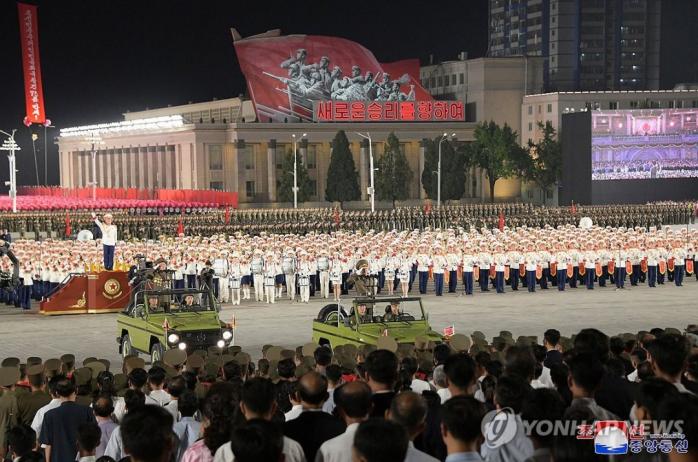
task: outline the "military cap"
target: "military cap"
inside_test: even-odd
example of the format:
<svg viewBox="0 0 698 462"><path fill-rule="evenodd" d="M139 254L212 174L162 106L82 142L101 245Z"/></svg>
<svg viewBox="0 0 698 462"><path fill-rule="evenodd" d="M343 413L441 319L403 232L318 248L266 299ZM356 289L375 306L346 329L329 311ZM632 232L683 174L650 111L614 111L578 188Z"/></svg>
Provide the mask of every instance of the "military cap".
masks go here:
<svg viewBox="0 0 698 462"><path fill-rule="evenodd" d="M163 356L163 362L168 365L172 367L178 367L182 365L187 359L187 355L186 351L177 348L166 350Z"/></svg>
<svg viewBox="0 0 698 462"><path fill-rule="evenodd" d="M413 344L405 343L400 343L402 344L398 344L397 353L401 358L414 356L415 350L415 349Z"/></svg>
<svg viewBox="0 0 698 462"><path fill-rule="evenodd" d="M353 358L357 356L359 350L358 349L356 345L350 344L348 344L344 346L344 351L345 353Z"/></svg>
<svg viewBox="0 0 698 462"><path fill-rule="evenodd" d="M220 365L223 365L231 361L233 361L237 362L234 355L230 354L224 354L220 356Z"/></svg>
<svg viewBox="0 0 698 462"><path fill-rule="evenodd" d="M36 365L42 365L43 363L42 359L39 357L34 357L36 356L32 357L28 357L26 362L27 366L28 367Z"/></svg>
<svg viewBox="0 0 698 462"><path fill-rule="evenodd" d="M510 331L502 330L499 335L500 337L504 337L513 338L513 336L511 332Z"/></svg>
<svg viewBox="0 0 698 462"><path fill-rule="evenodd" d="M231 354L235 355L242 351L242 350L241 346L235 345L234 346L230 346L227 348L227 352L230 354Z"/></svg>
<svg viewBox="0 0 698 462"><path fill-rule="evenodd" d="M45 371L48 373L52 372L56 372L60 370L61 366L61 361L58 359L52 358L54 359L48 359L44 364Z"/></svg>
<svg viewBox="0 0 698 462"><path fill-rule="evenodd" d="M346 350L345 349L346 345L337 345L333 350L333 357L339 354L344 354Z"/></svg>
<svg viewBox="0 0 698 462"><path fill-rule="evenodd" d="M34 377L43 376L44 371L44 367L41 363L37 365L32 365L28 367L26 371L27 377Z"/></svg>
<svg viewBox="0 0 698 462"><path fill-rule="evenodd" d="M398 345L397 341L393 338L389 336L380 336L377 341L376 348L379 350L387 350L394 353L398 350Z"/></svg>
<svg viewBox="0 0 698 462"><path fill-rule="evenodd" d="M217 363L213 362L207 362L204 367L206 374L212 376L216 377L217 376L220 369L220 367Z"/></svg>
<svg viewBox="0 0 698 462"><path fill-rule="evenodd" d="M89 363L95 361L97 361L97 358L95 357L88 357L83 360L82 365L85 366Z"/></svg>
<svg viewBox="0 0 698 462"><path fill-rule="evenodd" d="M283 349L280 354L282 359L294 359L296 355L296 352L293 350L287 349Z"/></svg>
<svg viewBox="0 0 698 462"><path fill-rule="evenodd" d="M429 342L427 338L424 336L416 336L414 346L416 350L425 350L428 346Z"/></svg>
<svg viewBox="0 0 698 462"><path fill-rule="evenodd" d="M124 374L120 373L114 375L114 387L116 391L118 391L126 389L128 385L128 376Z"/></svg>
<svg viewBox="0 0 698 462"><path fill-rule="evenodd" d="M348 370L353 371L356 366L356 359L353 357L349 356L345 353L344 353L338 357L338 362L340 366L344 369Z"/></svg>
<svg viewBox="0 0 698 462"><path fill-rule="evenodd" d="M60 357L61 362L68 368L70 368L74 367L75 363L75 356L72 354L65 354Z"/></svg>
<svg viewBox="0 0 698 462"><path fill-rule="evenodd" d="M83 367L76 370L74 374L75 381L76 385L80 386L89 384L92 378L93 374L92 370L88 367Z"/></svg>
<svg viewBox="0 0 698 462"><path fill-rule="evenodd" d="M486 340L486 337L484 333L480 331L475 331L471 334L471 338L474 342L477 339Z"/></svg>
<svg viewBox="0 0 698 462"><path fill-rule="evenodd" d="M163 364L163 366L162 366L165 371L166 376L168 379L177 376L180 372L175 368L167 364Z"/></svg>
<svg viewBox="0 0 698 462"><path fill-rule="evenodd" d="M368 345L363 345L360 349L361 352L364 357L367 357L371 352L378 350L377 345L373 345L367 344Z"/></svg>
<svg viewBox="0 0 698 462"><path fill-rule="evenodd" d="M204 366L205 362L204 358L198 354L194 353L187 358L186 362L186 366L188 370L197 370Z"/></svg>
<svg viewBox="0 0 698 462"><path fill-rule="evenodd" d="M205 359L206 358L208 354L207 350L201 349L196 349L198 350L194 350L192 354L200 356L200 357Z"/></svg>
<svg viewBox="0 0 698 462"><path fill-rule="evenodd" d="M434 367L433 359L433 355L428 352L417 352L417 358L419 370L423 372L428 373L432 371Z"/></svg>
<svg viewBox="0 0 698 462"><path fill-rule="evenodd" d="M681 334L680 330L677 329L672 327L668 327L664 329L664 333L667 334L681 335Z"/></svg>
<svg viewBox="0 0 698 462"><path fill-rule="evenodd" d="M459 352L467 352L470 347L471 343L470 338L463 334L459 334L457 333L450 337L449 342L450 345L453 350Z"/></svg>
<svg viewBox="0 0 698 462"><path fill-rule="evenodd" d="M234 360L239 364L242 366L245 365L245 366L251 362L251 358L249 354L241 351L242 352L240 352L234 356Z"/></svg>
<svg viewBox="0 0 698 462"><path fill-rule="evenodd" d="M18 368L14 367L2 366L0 369L0 387L10 387L16 384L16 383L20 378L20 372Z"/></svg>
<svg viewBox="0 0 698 462"><path fill-rule="evenodd" d="M271 361L278 361L282 358L281 357L282 348L277 346L272 346L267 350L266 355L267 359Z"/></svg>
<svg viewBox="0 0 698 462"><path fill-rule="evenodd" d="M267 350L273 346L274 345L269 344L265 344L264 346L263 344L262 351L263 355L266 354Z"/></svg>
<svg viewBox="0 0 698 462"><path fill-rule="evenodd" d="M296 368L295 372L295 376L296 378L300 378L304 375L312 370L313 369L304 364L301 364Z"/></svg>
<svg viewBox="0 0 698 462"><path fill-rule="evenodd" d="M103 371L106 371L106 368L102 362L98 361L92 361L84 366L85 368L89 368L92 372L92 377L97 377L98 374Z"/></svg>
<svg viewBox="0 0 698 462"><path fill-rule="evenodd" d="M3 360L1 364L1 367L9 367L18 368L21 362L19 358L13 357L8 357Z"/></svg>
<svg viewBox="0 0 698 462"><path fill-rule="evenodd" d="M305 344L304 344L302 348L302 352L303 356L314 356L314 353L318 346L316 343L310 342Z"/></svg>
<svg viewBox="0 0 698 462"><path fill-rule="evenodd" d="M134 356L130 356L125 359L125 363L126 367L129 371L135 369L139 369L137 368L144 369L145 367L145 360L142 358Z"/></svg>
<svg viewBox="0 0 698 462"><path fill-rule="evenodd" d="M636 334L628 333L623 333L618 336L624 341L622 342L635 341L637 338Z"/></svg>
<svg viewBox="0 0 698 462"><path fill-rule="evenodd" d="M106 359L98 359L97 361L101 362L105 367L105 370L108 371L110 370L110 361Z"/></svg>

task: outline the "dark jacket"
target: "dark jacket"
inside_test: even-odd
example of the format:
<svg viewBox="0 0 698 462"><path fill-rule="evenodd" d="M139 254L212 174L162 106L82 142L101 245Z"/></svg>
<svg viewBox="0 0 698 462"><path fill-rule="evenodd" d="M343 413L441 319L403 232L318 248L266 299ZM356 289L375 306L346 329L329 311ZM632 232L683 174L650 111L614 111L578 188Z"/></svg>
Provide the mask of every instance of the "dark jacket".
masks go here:
<svg viewBox="0 0 698 462"><path fill-rule="evenodd" d="M316 454L320 447L324 442L341 434L346 430L345 424L337 418L329 414L322 411L304 411L296 418L284 424L284 435L296 441L302 446L307 461L314 461Z"/></svg>

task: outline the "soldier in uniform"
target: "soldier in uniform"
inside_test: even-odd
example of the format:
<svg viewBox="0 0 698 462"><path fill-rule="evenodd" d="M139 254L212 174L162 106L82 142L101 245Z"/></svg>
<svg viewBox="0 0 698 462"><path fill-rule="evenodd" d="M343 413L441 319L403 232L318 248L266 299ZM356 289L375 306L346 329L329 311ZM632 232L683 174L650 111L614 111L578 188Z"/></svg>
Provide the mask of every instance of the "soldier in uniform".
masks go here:
<svg viewBox="0 0 698 462"><path fill-rule="evenodd" d="M0 397L0 460L4 459L7 454L7 431L17 425L19 417L19 413L17 401L16 384L20 378L20 372L18 366L8 367L10 366L0 367L0 390L2 394Z"/></svg>

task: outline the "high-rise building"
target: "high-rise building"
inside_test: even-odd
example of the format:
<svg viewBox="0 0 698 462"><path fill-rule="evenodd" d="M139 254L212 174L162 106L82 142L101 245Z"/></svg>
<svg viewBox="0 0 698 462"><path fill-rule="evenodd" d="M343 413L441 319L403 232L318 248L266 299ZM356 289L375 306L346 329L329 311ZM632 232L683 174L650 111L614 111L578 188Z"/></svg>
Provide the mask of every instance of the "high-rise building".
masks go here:
<svg viewBox="0 0 698 462"><path fill-rule="evenodd" d="M489 0L489 44L488 55L494 57L524 55L545 57L544 77L546 89L561 91L596 90L651 90L659 88L661 0Z"/></svg>

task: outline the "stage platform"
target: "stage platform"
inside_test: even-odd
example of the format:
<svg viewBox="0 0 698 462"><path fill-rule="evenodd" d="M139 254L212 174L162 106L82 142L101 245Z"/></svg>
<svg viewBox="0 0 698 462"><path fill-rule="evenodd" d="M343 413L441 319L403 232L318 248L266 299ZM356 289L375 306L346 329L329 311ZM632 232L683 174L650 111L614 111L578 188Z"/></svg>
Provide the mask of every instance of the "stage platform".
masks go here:
<svg viewBox="0 0 698 462"><path fill-rule="evenodd" d="M430 313L430 321L436 330L454 324L457 332L469 333L476 329L484 332L489 340L501 330L510 330L515 338L520 335L538 335L540 340L545 329L557 328L565 335L573 334L585 327L596 327L609 334L633 332L658 326L684 328L691 323L698 323L696 304L698 297L698 282L692 277L686 279L683 287L676 287L672 284L651 289L644 286L632 287L619 291L606 287L589 291L585 288L569 289L561 293L554 289L529 294L521 291L498 295L492 291L468 297L451 294L438 297L432 295L425 297L425 305ZM38 314L38 309L26 312L0 304L0 356L17 356L23 358L34 355L47 359L68 352L75 353L78 358L93 356L109 359L118 369L121 363L116 344L116 314L48 317ZM252 302L236 307L225 305L220 317L228 322L234 314L237 324L236 341L257 360L260 356L263 344L272 343L292 348L310 341L312 320L326 301L315 299L308 304L290 303L285 299L273 305Z"/></svg>

